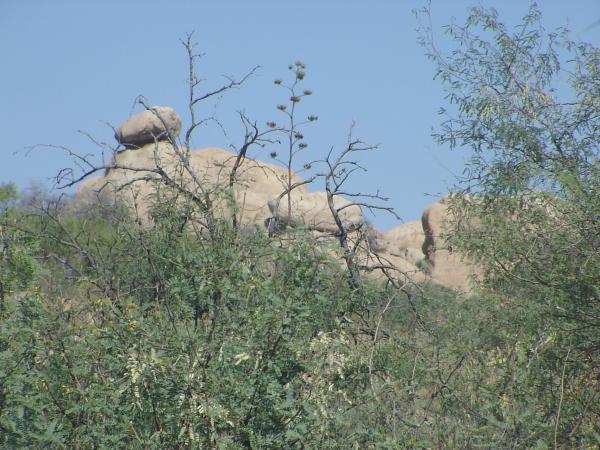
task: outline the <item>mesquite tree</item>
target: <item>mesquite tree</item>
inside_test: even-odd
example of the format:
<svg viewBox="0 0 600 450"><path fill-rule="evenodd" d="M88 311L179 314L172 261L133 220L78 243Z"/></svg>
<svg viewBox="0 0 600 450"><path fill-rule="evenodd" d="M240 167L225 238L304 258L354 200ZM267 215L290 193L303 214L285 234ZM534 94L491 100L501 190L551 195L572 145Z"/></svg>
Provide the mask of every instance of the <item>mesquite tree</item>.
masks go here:
<svg viewBox="0 0 600 450"><path fill-rule="evenodd" d="M533 4L519 25L511 28L502 23L496 10L479 7L471 9L464 24L453 23L444 29L454 49L446 53L440 50L429 23L430 11L427 7L421 14L421 38L436 69L436 75L446 90L448 104L440 110L442 123L434 134L439 143L470 152L470 160L452 203L448 236L452 245L477 261L481 268L483 285L490 292L502 295L509 320L507 331L517 334L522 327L528 336L512 344L521 348L523 359L513 363L528 370L525 378L554 400L542 408L551 420L555 445L574 444L585 423L598 422L597 391L573 386L597 380L600 366L600 49L592 44L572 41L564 28L548 33L542 26L540 10ZM570 421L560 419L570 407L581 414ZM538 364L540 371L530 370Z"/></svg>

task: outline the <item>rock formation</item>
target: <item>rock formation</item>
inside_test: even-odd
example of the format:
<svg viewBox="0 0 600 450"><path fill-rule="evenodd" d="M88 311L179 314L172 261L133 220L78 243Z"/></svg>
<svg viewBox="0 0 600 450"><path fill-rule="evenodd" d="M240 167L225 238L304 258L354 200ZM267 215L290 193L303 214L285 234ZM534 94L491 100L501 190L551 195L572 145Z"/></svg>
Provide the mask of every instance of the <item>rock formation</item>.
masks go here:
<svg viewBox="0 0 600 450"><path fill-rule="evenodd" d="M178 115L172 108L168 107L155 106L131 117L115 131L115 137L119 143L127 147L138 147L166 138L170 132L172 137L179 135L181 128L181 121Z"/></svg>
<svg viewBox="0 0 600 450"><path fill-rule="evenodd" d="M199 196L207 190L214 200L213 211L217 217L228 219L235 213L238 225L258 227L275 236L290 227L303 227L324 238L334 239L337 228L330 210L325 192L309 192L304 184L293 190L290 197L281 194L286 190L288 173L286 169L248 158L240 165L232 187L229 178L236 161L236 155L220 148L207 148L186 153L181 149L174 148L168 138L177 136L181 128L181 122L175 111L166 107L155 107L151 110L135 115L117 129L116 138L126 149L115 154L108 170L104 175L87 181L80 186L76 202L94 202L99 194L107 198L118 198L131 205L135 205L135 210L142 220L148 220L148 208L155 199L156 192L165 181L165 177ZM454 289L468 291L468 278L473 272L472 267L464 262L448 248L441 236L443 223L446 218L447 207L444 201L431 206L424 212L422 222L408 222L386 233L381 233L365 223L361 209L339 196L333 200L345 228L355 233L365 233L370 250L378 254L379 260L372 258L366 262L393 266L403 279L421 283L429 281ZM300 182L301 178L292 173L292 183ZM365 253L359 258L369 258Z"/></svg>
<svg viewBox="0 0 600 450"><path fill-rule="evenodd" d="M422 224L425 238L421 247L426 259L430 265L430 272L433 281L443 286L458 290L469 292L469 279L476 274L476 268L455 252L451 248L443 237L444 233L444 223L448 220L449 216L448 207L446 199L442 199L441 201L432 205L425 210L422 216Z"/></svg>
<svg viewBox="0 0 600 450"><path fill-rule="evenodd" d="M104 190L118 192L128 203L135 196L138 206L138 211L144 214L154 198L156 186L152 181L161 178L158 174L152 171L158 164L167 175L191 191L200 194L204 188L212 193L217 202L214 206L218 215L227 216L229 207L227 203L230 199L235 201L239 223L245 225L256 224L262 226L264 219L271 216L268 204L269 200L276 198L285 188L284 181L287 177L287 171L279 167L249 159L245 160L238 172L232 192L228 192L229 175L237 157L230 152L217 148L208 148L192 151L187 157L194 179L182 165L179 155L175 153L170 143L161 141L155 144L148 144L138 149L127 150L116 154L111 164L113 168L104 176L88 181L80 190L80 195L90 190ZM307 194L306 187L300 186L297 193ZM293 183L301 179L294 175Z"/></svg>
<svg viewBox="0 0 600 450"><path fill-rule="evenodd" d="M421 223L416 221L403 224L389 231L383 235L384 248L389 253L395 256L400 257L414 264L422 260L425 256L422 251L422 247L425 237Z"/></svg>
<svg viewBox="0 0 600 450"><path fill-rule="evenodd" d="M288 201L287 195L282 198L276 197L268 201L268 206L272 216L285 225L294 227L303 226L317 231L326 232L336 232L338 229L328 204L327 194L324 192L310 192L295 190L290 195L291 202ZM337 209L344 208L339 211L340 218L346 229L356 229L364 223L364 219L360 207L351 204L347 201L337 195L334 199L334 207ZM291 203L291 212L288 210Z"/></svg>

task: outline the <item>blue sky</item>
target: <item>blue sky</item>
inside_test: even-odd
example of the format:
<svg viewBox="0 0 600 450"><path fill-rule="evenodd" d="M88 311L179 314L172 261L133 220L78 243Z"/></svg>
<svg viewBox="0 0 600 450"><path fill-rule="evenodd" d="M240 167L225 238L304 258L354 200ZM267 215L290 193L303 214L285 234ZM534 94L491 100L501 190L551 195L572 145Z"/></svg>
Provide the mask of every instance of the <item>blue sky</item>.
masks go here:
<svg viewBox="0 0 600 450"><path fill-rule="evenodd" d="M242 135L235 111L242 109L261 124L281 117L274 107L287 98L271 81L286 75L288 64L300 59L308 66L305 86L315 93L300 104L305 114L319 115L319 121L305 132L308 143L307 157L316 159L333 146L343 146L350 123L356 120L356 136L381 148L361 161L370 170L354 180L353 188L362 192L379 190L390 197L390 203L406 221L418 219L424 208L448 191L463 166L464 154L437 146L429 135L438 122L437 109L444 104L440 84L433 80L433 67L417 44L416 23L412 10L423 5L422 1L381 0L311 1L265 0L245 1L124 1L0 0L0 122L3 131L0 152L0 181L14 181L22 188L35 181L45 183L62 168L71 165L67 156L57 151L39 150L26 154L24 147L41 143L64 145L82 153L99 154L99 150L77 131L82 130L102 141L113 142L112 131L107 123L117 126L139 109L132 109L135 98L143 94L151 104L173 106L188 124L186 112L186 55L179 39L192 30L200 52L205 54L198 68L206 90L221 85L223 75L240 76L257 64L261 70L241 89L225 96L214 109L228 132L226 137L216 128L201 128L192 142L198 148L239 143ZM600 26L589 27L600 19L600 0L543 0L539 2L547 29L568 25L574 37L599 45ZM464 16L469 6L479 4L496 7L505 21L514 24L528 8L525 0L484 1L432 0L433 25L442 40L441 26ZM370 219L379 229L387 230L398 223L390 217L379 216ZM266 151L253 154L259 159L270 160ZM210 104L200 114L210 114L214 105Z"/></svg>

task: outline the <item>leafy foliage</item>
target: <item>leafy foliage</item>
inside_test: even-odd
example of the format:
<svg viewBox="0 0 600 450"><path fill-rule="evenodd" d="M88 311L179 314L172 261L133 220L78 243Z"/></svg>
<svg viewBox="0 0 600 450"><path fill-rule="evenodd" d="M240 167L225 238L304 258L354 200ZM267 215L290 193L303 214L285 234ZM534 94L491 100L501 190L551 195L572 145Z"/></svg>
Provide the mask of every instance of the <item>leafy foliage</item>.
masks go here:
<svg viewBox="0 0 600 450"><path fill-rule="evenodd" d="M477 261L482 269L482 283L487 292L501 299L511 323L510 345L499 350L502 359L511 362L505 370L503 386L497 386L491 391L511 399L528 399L513 405L513 440L521 445L592 446L597 444L600 316L600 249L599 245L600 189L598 77L599 48L570 40L566 30L548 33L543 29L539 9L533 4L521 23L512 31L500 21L496 11L475 7L464 25L452 24L445 31L459 50L447 56L438 52L430 34L424 37L437 68L437 75L446 87L451 110L441 110L444 120L437 136L439 142L470 149L472 157L466 171L461 193L453 198L453 221L448 230L449 243Z"/></svg>
<svg viewBox="0 0 600 450"><path fill-rule="evenodd" d="M156 196L147 217L142 219L124 204L65 205L60 199L20 202L14 185L0 185L0 446L8 448L475 448L595 448L600 442L598 223L600 212L598 182L598 49L569 41L566 33L544 33L535 7L513 33L505 27L494 12L476 7L464 26L452 25L447 31L461 49L444 58L424 34L452 105L438 135L439 141L470 148L473 155L462 194L452 197L449 242L479 264L481 289L467 298L437 287L373 283L355 266L339 264L345 250L304 230L289 228L277 236L220 219L210 209L228 189L187 191L165 172L156 172ZM245 116L246 138L237 163L242 164L248 147L270 142ZM571 52L570 99L554 82L562 73L562 52ZM292 153L304 137L294 136L293 120L290 129L269 125L269 129L289 133ZM297 81L305 77L303 64L290 66Z"/></svg>

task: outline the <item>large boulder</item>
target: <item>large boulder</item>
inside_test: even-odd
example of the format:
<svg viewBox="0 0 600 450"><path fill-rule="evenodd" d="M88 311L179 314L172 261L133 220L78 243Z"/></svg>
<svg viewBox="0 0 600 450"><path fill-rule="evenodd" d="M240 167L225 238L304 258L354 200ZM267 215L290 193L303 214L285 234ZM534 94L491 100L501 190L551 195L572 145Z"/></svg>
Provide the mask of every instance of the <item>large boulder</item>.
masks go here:
<svg viewBox="0 0 600 450"><path fill-rule="evenodd" d="M116 153L111 164L112 168L103 176L91 179L81 186L77 195L78 201L89 202L97 198L97 193L102 193L103 197L111 195L121 198L126 204L135 205L135 210L143 219L147 216L148 208L154 201L159 182L159 175L154 171L158 165L173 180L190 191L199 194L205 191L211 191L214 203L213 207L217 215L224 218L232 214L232 201L235 202L238 221L241 225L257 225L262 227L265 219L271 216L267 202L278 195L285 189L286 169L247 158L238 169L233 189L229 190L229 177L237 156L221 148L209 148L191 151L185 158L189 163L190 173L182 164L182 154L177 152L169 142L155 142L136 149L130 149ZM292 174L292 183L302 181L297 175ZM306 187L300 186L297 192L306 192Z"/></svg>
<svg viewBox="0 0 600 450"><path fill-rule="evenodd" d="M466 292L470 292L470 280L476 273L476 268L468 261L463 257L454 251L444 238L445 225L450 217L446 198L432 205L425 210L422 216L422 224L425 237L422 248L424 255L430 267L432 281L440 285L456 290Z"/></svg>
<svg viewBox="0 0 600 450"><path fill-rule="evenodd" d="M425 258L422 248L425 238L421 222L417 221L405 223L389 231L383 235L383 241L386 252L394 256L400 257L408 261L414 265Z"/></svg>
<svg viewBox="0 0 600 450"><path fill-rule="evenodd" d="M308 192L300 190L293 190L290 196L279 197L279 195L269 201L268 206L272 216L285 225L294 227L303 226L317 231L335 233L338 229L328 203L327 192ZM339 196L335 196L333 202L334 207L339 211L339 216L344 226L347 230L357 229L365 221L360 207L352 204ZM289 207L291 202L291 214Z"/></svg>
<svg viewBox="0 0 600 450"><path fill-rule="evenodd" d="M168 138L169 134L173 137L178 136L181 130L181 121L177 113L170 107L155 106L131 117L116 130L115 137L119 143L127 147L140 147L146 144L155 142L155 140L164 140Z"/></svg>

